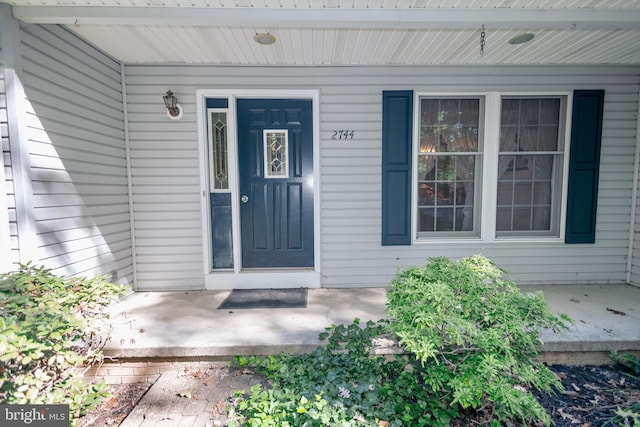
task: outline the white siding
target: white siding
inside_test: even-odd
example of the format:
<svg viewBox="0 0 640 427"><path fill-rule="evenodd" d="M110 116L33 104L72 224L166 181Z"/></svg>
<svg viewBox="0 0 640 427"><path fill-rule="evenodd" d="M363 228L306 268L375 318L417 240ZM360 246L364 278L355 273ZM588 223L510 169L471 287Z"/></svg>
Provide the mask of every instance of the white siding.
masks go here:
<svg viewBox="0 0 640 427"><path fill-rule="evenodd" d="M400 268L423 263L428 257L439 256L460 257L482 252L509 270L519 283L619 283L625 282L639 82L638 67L279 67L147 66L126 66L138 261L139 289L199 288L203 284L203 266L198 148L195 95L197 89L316 89L320 91L321 153L322 286L332 287L386 285ZM591 245L566 245L558 243L479 243L418 244L408 247L381 247L381 91L395 89L440 92L515 91L570 91L576 89L604 89L606 93L596 243ZM181 121L172 121L167 118L160 96L169 89L175 92L186 113ZM350 141L331 140L332 131L353 128L356 136Z"/></svg>
<svg viewBox="0 0 640 427"><path fill-rule="evenodd" d="M39 259L35 261L52 269L56 274L87 276L98 274L113 274L121 282L131 282L131 246L124 137L124 122L119 64L60 26L21 26L21 48L23 68L20 73L27 100L26 112L28 130L24 132L27 140L33 193L31 201L34 207L31 217L35 225Z"/></svg>

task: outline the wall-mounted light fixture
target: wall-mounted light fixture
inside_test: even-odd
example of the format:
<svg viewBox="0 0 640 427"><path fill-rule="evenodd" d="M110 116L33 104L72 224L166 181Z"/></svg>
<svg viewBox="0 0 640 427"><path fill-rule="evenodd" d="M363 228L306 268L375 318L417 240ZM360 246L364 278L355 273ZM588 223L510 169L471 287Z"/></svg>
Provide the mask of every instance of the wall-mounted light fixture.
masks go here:
<svg viewBox="0 0 640 427"><path fill-rule="evenodd" d="M169 89L163 97L164 103L167 110L167 114L170 119L177 120L181 119L183 115L183 109L181 105L177 102L177 98L170 89Z"/></svg>

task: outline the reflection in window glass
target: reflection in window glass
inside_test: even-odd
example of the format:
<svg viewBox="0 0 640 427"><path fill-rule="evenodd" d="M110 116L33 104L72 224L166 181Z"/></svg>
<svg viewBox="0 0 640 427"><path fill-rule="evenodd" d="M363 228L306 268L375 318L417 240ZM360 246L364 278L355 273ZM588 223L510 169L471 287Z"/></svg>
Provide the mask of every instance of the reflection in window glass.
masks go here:
<svg viewBox="0 0 640 427"><path fill-rule="evenodd" d="M465 232L474 234L477 230L475 213L478 207L476 202L477 184L480 179L478 171L480 166L480 98L421 98L420 103L420 141L418 151L418 236L436 232Z"/></svg>
<svg viewBox="0 0 640 427"><path fill-rule="evenodd" d="M505 235L531 232L553 234L558 234L560 181L562 177L563 155L563 143L560 137L562 100L559 96L547 98L503 98L501 108L500 141L500 152L498 162L497 205L496 230L498 235Z"/></svg>

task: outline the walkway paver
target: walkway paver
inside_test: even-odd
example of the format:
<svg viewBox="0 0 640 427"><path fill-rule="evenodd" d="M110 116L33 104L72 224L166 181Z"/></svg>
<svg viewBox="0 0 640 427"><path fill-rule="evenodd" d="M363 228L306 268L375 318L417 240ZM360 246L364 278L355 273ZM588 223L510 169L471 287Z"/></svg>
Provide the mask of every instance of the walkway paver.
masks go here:
<svg viewBox="0 0 640 427"><path fill-rule="evenodd" d="M227 362L211 362L210 367L189 368L164 372L120 426L125 427L210 427L227 425L227 418L225 409L228 404L228 397L233 395L237 390L246 390L253 385L262 381L262 377L256 375L250 371L237 368L231 368Z"/></svg>

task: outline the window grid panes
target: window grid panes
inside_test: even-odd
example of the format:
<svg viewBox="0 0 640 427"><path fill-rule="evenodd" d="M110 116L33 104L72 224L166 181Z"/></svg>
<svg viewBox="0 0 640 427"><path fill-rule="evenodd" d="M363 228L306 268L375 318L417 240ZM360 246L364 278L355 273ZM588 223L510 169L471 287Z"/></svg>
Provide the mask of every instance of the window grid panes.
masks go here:
<svg viewBox="0 0 640 427"><path fill-rule="evenodd" d="M562 101L560 97L526 98L504 97L501 104L500 149L498 164L496 226L496 235L539 234L558 234L559 211L558 188L562 176L563 152L563 145L560 137Z"/></svg>
<svg viewBox="0 0 640 427"><path fill-rule="evenodd" d="M217 112L211 112L210 121L210 130L212 163L211 174L211 187L215 190L229 190L228 144L227 131L227 111L219 111Z"/></svg>
<svg viewBox="0 0 640 427"><path fill-rule="evenodd" d="M477 185L479 181L480 153L480 110L481 106L479 98L420 98L420 140L418 150L418 202L418 237L440 232L445 233L449 232L471 234L477 232L475 212L477 208Z"/></svg>

